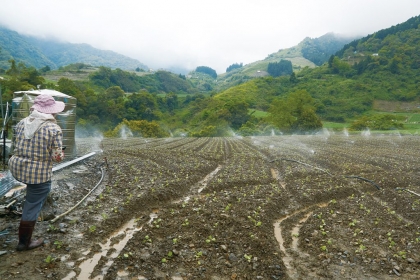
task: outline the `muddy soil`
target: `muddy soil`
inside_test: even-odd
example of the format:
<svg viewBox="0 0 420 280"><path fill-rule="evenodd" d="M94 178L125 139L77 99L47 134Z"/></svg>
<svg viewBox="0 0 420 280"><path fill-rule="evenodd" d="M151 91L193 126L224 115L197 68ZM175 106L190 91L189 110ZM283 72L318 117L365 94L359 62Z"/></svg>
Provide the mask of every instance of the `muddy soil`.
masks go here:
<svg viewBox="0 0 420 280"><path fill-rule="evenodd" d="M29 251L16 253L19 206L17 202L15 212L0 216L0 279L274 279L420 279L420 168L418 164L420 149L419 136L383 135L355 135L325 133L321 135L256 137L147 139L141 138L113 139L82 138L76 140L79 157L94 151L95 155L54 172L52 190L33 235L46 238L45 246ZM67 215L60 216L84 198L88 197ZM9 198L2 198L2 205Z"/></svg>

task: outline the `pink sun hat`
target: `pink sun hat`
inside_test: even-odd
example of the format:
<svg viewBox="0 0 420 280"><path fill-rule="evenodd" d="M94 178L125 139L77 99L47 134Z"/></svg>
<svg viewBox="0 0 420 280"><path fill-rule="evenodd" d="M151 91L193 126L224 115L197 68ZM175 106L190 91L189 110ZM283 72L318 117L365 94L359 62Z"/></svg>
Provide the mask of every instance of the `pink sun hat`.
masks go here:
<svg viewBox="0 0 420 280"><path fill-rule="evenodd" d="M30 108L36 110L39 112L49 114L55 114L63 111L65 107L65 106L64 102L59 101L55 101L55 99L50 95L44 94L40 94L35 98L33 106Z"/></svg>

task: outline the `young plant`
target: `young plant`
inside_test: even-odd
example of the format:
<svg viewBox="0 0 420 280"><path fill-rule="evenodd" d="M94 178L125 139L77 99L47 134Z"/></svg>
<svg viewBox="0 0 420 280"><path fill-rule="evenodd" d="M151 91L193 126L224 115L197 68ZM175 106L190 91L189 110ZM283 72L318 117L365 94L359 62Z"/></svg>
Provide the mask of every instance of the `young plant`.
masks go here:
<svg viewBox="0 0 420 280"><path fill-rule="evenodd" d="M151 238L147 235L146 235L143 241L143 243L152 243L152 242Z"/></svg>
<svg viewBox="0 0 420 280"><path fill-rule="evenodd" d="M58 241L58 240L54 242L54 245L56 245L56 248L59 249L62 247L63 243L62 241Z"/></svg>
<svg viewBox="0 0 420 280"><path fill-rule="evenodd" d="M55 261L55 258L50 255L48 255L44 261L48 264L49 264Z"/></svg>
<svg viewBox="0 0 420 280"><path fill-rule="evenodd" d="M183 224L181 225L184 226L188 226L189 224L189 223L188 219L185 219Z"/></svg>
<svg viewBox="0 0 420 280"><path fill-rule="evenodd" d="M52 224L50 224L48 230L46 231L55 231L60 230Z"/></svg>
<svg viewBox="0 0 420 280"><path fill-rule="evenodd" d="M206 243L214 242L217 240L215 238L210 235L206 240Z"/></svg>
<svg viewBox="0 0 420 280"><path fill-rule="evenodd" d="M244 254L244 258L249 262L251 262L252 256L253 255L250 255Z"/></svg>
<svg viewBox="0 0 420 280"><path fill-rule="evenodd" d="M362 253L366 250L366 246L365 246L362 244L360 244L359 247L360 248L355 251L361 253Z"/></svg>
<svg viewBox="0 0 420 280"><path fill-rule="evenodd" d="M90 233L92 233L96 231L96 226L94 225L90 226L89 229Z"/></svg>

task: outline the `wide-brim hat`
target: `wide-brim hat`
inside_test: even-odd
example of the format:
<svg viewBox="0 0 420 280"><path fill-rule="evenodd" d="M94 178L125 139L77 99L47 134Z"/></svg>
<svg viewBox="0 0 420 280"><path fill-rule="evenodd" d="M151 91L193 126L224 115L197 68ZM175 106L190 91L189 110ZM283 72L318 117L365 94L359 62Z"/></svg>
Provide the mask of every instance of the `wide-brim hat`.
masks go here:
<svg viewBox="0 0 420 280"><path fill-rule="evenodd" d="M65 106L64 102L59 101L55 101L55 99L50 95L44 94L40 94L35 98L33 106L31 108L36 110L39 112L49 114L55 114L63 111L65 107Z"/></svg>

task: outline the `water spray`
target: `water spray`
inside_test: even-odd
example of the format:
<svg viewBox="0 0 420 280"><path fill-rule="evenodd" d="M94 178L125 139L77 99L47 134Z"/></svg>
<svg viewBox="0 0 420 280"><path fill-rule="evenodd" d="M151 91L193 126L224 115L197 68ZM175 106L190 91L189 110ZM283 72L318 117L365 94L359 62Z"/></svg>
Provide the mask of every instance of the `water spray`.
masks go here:
<svg viewBox="0 0 420 280"><path fill-rule="evenodd" d="M295 160L287 159L283 158L279 158L279 159L270 160L269 163L280 160L288 161L298 163L321 171L326 173L331 176L335 176L326 170L310 165L306 163ZM365 178L359 176L349 175L351 176L345 175L343 176L346 178L350 178L359 179L366 182L370 183L375 186L379 191L380 189L380 187L375 182ZM418 195L417 193L416 195Z"/></svg>

